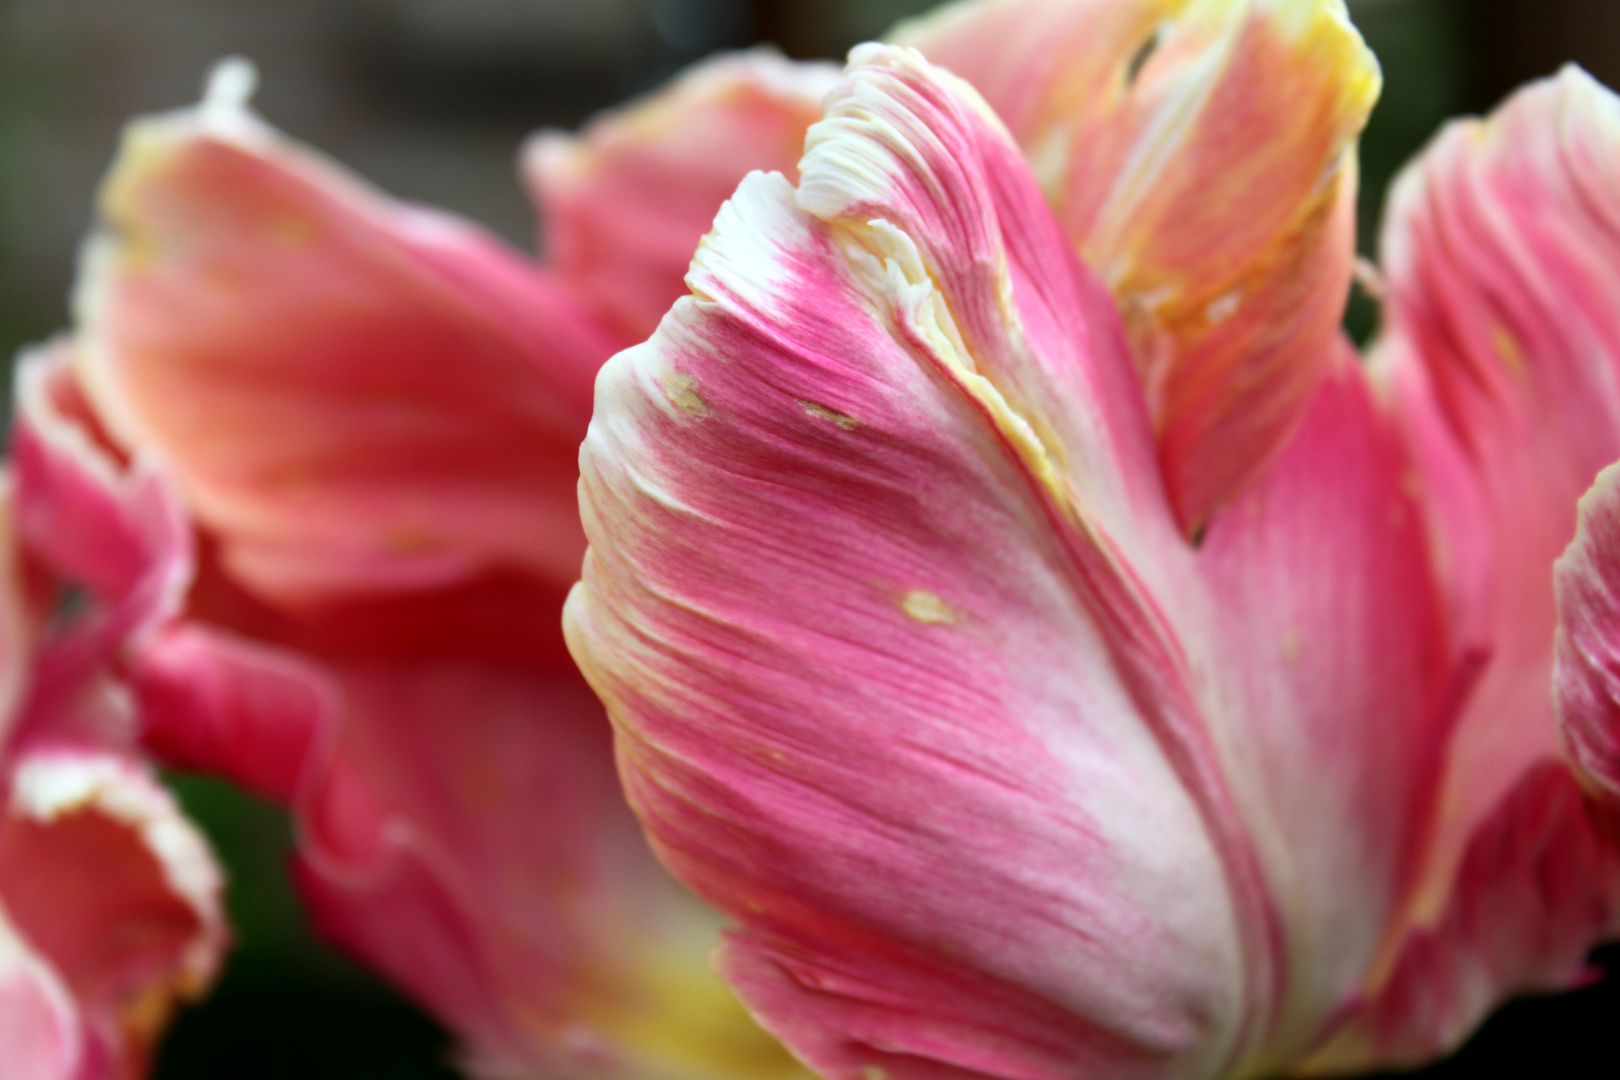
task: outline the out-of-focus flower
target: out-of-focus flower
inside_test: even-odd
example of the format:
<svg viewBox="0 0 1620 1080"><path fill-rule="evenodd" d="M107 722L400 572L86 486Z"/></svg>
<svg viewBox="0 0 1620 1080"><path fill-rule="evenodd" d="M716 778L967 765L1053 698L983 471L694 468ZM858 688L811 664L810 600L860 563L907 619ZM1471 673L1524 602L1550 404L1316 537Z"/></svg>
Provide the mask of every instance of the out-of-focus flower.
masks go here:
<svg viewBox="0 0 1620 1080"><path fill-rule="evenodd" d="M596 121L577 143L552 135L533 156L536 182L559 216L556 261L537 265L451 216L394 202L273 131L244 108L252 72L238 63L221 67L200 107L133 123L103 194L103 228L87 247L73 342L24 369L18 462L41 549L63 574L101 592L92 519L69 497L99 476L122 476L128 459L152 463L179 492L200 553L183 609L124 650L122 663L141 700L146 743L174 764L220 773L295 810L299 881L320 930L406 989L459 1035L468 1068L483 1077L768 1077L801 1070L742 1010L708 965L720 920L658 867L620 793L606 718L563 647L559 611L585 549L576 509L577 449L586 429L596 368L681 287L659 277L684 243L682 262L747 167L790 167L798 152L782 132L805 122L838 72L761 53L718 60L654 99ZM641 262L638 234L602 235L620 204L655 240ZM730 133L723 160L707 142L671 139L670 125ZM645 201L637 184L662 184L682 196L666 206ZM641 268L633 291L603 267Z"/></svg>
<svg viewBox="0 0 1620 1080"><path fill-rule="evenodd" d="M108 602L64 617L49 617L56 598L53 578L31 562L28 513L15 507L9 478L0 501L0 1058L5 1076L22 1080L135 1080L146 1075L150 1050L178 1002L203 992L213 980L226 939L220 901L221 877L206 843L132 750L139 723L131 690L113 673L113 653L125 639L139 638L174 609L190 557L170 499L152 473L139 469L115 482L110 474L85 479L98 488L57 504L69 513L87 512L79 521L80 551L94 562Z"/></svg>
<svg viewBox="0 0 1620 1080"><path fill-rule="evenodd" d="M667 866L741 924L720 952L721 970L764 1024L821 1074L833 1078L1257 1076L1413 1064L1453 1047L1505 995L1575 985L1588 947L1620 930L1620 855L1576 781L1612 800L1617 770L1613 474L1588 499L1585 532L1560 569L1567 611L1559 689L1571 757L1560 755L1550 697L1555 615L1551 563L1575 533L1575 498L1620 451L1618 337L1620 120L1614 98L1576 72L1525 92L1492 121L1451 131L1400 185L1387 238L1391 320L1371 379L1343 343L1313 326L1330 275L1342 287L1349 235L1337 224L1349 167L1343 109L1306 109L1297 136L1262 148L1291 160L1255 175L1221 140L1251 116L1289 116L1298 101L1363 102L1365 72L1336 2L986 5L926 29L960 45L959 71L994 48L980 17L1047 11L1022 47L1035 105L1001 107L1018 137L1059 143L1032 171L979 95L910 51L864 46L809 137L797 188L777 176L745 180L693 261L691 287L650 340L605 367L582 460L582 512L591 547L564 616L572 650L614 718L629 795ZM1178 221L1207 229L1182 258L1184 295L1203 295L1203 247L1226 236L1204 198L1277 182L1313 210L1301 219L1324 278L1302 285L1255 269L1273 324L1226 353L1200 353L1201 336L1144 327L1106 253L1091 276L1071 246L1098 259L1071 188L1129 189L1084 167L1089 142L1042 133L1040 80L1051 70L1079 81L1073 100L1109 161L1109 124L1204 80L1145 128L1124 177L1205 121L1209 172L1168 181L1162 251L1173 251ZM1170 379L1215 377L1231 419L1295 411L1263 438L1197 437L1168 453L1159 363ZM1063 69L1042 52L1074 15L1110 59ZM1123 47L1164 18L1159 48L1137 72ZM1175 75L1176 42L1203 42Z"/></svg>

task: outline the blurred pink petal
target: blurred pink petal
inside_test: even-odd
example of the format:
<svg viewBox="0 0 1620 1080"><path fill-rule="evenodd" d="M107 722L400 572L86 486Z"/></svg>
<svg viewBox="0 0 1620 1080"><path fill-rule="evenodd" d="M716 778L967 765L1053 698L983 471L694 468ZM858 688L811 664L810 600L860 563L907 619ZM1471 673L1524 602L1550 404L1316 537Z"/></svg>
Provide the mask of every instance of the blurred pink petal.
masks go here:
<svg viewBox="0 0 1620 1080"><path fill-rule="evenodd" d="M128 574L124 596L114 596L69 619L45 623L24 596L22 559L27 538L15 535L10 489L0 510L0 618L4 697L0 725L0 1049L6 1075L25 1080L135 1080L146 1075L147 1054L177 1003L201 993L213 979L226 939L220 902L221 879L206 844L169 795L126 750L136 733L127 690L112 675L114 649L151 622L154 587L173 561L155 557L156 574ZM139 479L103 487L68 470L55 474L65 504L111 526L125 540L139 530L113 510L117 491L136 492L124 509L147 509ZM67 546L78 555L97 551L93 536L88 547ZM22 481L26 498L37 498L39 488ZM39 463L22 453L19 473ZM118 553L117 541L99 551Z"/></svg>
<svg viewBox="0 0 1620 1080"><path fill-rule="evenodd" d="M17 1080L77 1080L82 1074L81 1063L85 1055L84 1038L80 1017L69 992L46 962L16 933L4 911L0 909L0 1059L5 1060L9 1075Z"/></svg>
<svg viewBox="0 0 1620 1080"><path fill-rule="evenodd" d="M800 187L763 175L744 181L692 263L692 288L650 340L605 367L583 461L582 508L591 550L564 617L572 650L615 719L629 793L668 866L742 924L722 952L722 969L771 1031L829 1078L1265 1075L1299 1062L1352 1007L1412 868L1444 738L1468 674L1449 644L1402 442L1341 350L1312 396L1302 432L1247 495L1212 519L1202 548L1187 545L1161 483L1146 414L1116 312L1076 258L1009 137L973 92L906 51L863 46L808 139Z"/></svg>
<svg viewBox="0 0 1620 1080"><path fill-rule="evenodd" d="M186 623L168 630L137 651L130 661L129 676L139 698L145 746L171 766L217 774L258 795L285 804L297 795L308 765L336 724L339 705L325 672L290 651L274 648L202 624Z"/></svg>
<svg viewBox="0 0 1620 1080"><path fill-rule="evenodd" d="M724 55L696 65L663 90L597 117L578 135L548 130L533 138L524 152L524 169L543 215L543 241L549 267L595 301L627 345L646 338L674 301L687 292L683 280L698 241L709 230L720 205L750 170L779 171L795 180L806 128L821 116L821 98L836 83L838 67L823 63L793 63L764 48L747 53Z"/></svg>
<svg viewBox="0 0 1620 1080"><path fill-rule="evenodd" d="M975 85L1013 131L1066 231L1120 303L1143 381L1171 500L1184 527L1192 533L1221 505L1252 483L1300 423L1337 336L1352 267L1356 138L1379 92L1377 64L1350 23L1342 0L968 0L897 28L896 37Z"/></svg>
<svg viewBox="0 0 1620 1080"><path fill-rule="evenodd" d="M431 661L415 665L356 662L341 669L345 717L339 744L305 802L299 872L317 924L331 938L369 960L464 1036L471 1071L484 1076L776 1076L794 1069L772 1040L753 1026L707 968L719 923L654 863L620 793L601 707L574 673L550 676L488 664ZM456 738L445 739L446 718L466 718Z"/></svg>
<svg viewBox="0 0 1620 1080"><path fill-rule="evenodd" d="M109 458L116 489L124 462L172 476L192 517L185 608L122 649L149 745L175 764L214 772L292 806L299 834L299 881L324 933L396 982L457 1032L469 1070L484 1076L774 1077L800 1069L741 1009L707 963L719 919L660 870L622 800L605 718L562 647L558 610L584 548L573 494L593 375L617 339L595 326L596 300L453 221L392 203L267 129L241 106L238 69L224 68L200 108L135 124L106 190L107 227L89 253L73 367L83 393L56 392L47 446L92 443ZM75 455L36 454L68 479L33 485L42 534L87 522Z"/></svg>
<svg viewBox="0 0 1620 1080"><path fill-rule="evenodd" d="M161 457L201 523L221 536L223 562L252 590L277 602L314 602L333 594L434 587L503 565L564 583L575 574L583 544L575 523L572 451L585 430L592 377L613 342L589 322L568 289L473 228L442 214L393 203L315 156L288 143L234 101L230 68L201 107L135 123L102 196L106 227L89 248L79 295L81 338L75 357L85 393L116 442Z"/></svg>
<svg viewBox="0 0 1620 1080"><path fill-rule="evenodd" d="M145 1075L146 1056L177 1001L195 996L211 982L225 941L219 873L203 840L160 786L135 763L103 751L62 748L25 751L12 762L6 781L8 812L0 826L0 897L16 928L67 986L83 1019L86 1061L98 1063L81 1076L131 1078Z"/></svg>

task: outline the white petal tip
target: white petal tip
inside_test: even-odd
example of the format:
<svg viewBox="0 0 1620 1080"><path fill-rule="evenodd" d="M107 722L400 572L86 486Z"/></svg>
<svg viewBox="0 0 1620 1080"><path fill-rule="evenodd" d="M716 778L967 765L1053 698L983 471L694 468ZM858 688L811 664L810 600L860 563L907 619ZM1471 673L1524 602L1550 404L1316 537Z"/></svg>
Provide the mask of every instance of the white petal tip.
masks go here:
<svg viewBox="0 0 1620 1080"><path fill-rule="evenodd" d="M241 56L232 56L221 59L213 66L205 82L202 109L210 115L232 115L245 110L258 85L258 71L251 62Z"/></svg>

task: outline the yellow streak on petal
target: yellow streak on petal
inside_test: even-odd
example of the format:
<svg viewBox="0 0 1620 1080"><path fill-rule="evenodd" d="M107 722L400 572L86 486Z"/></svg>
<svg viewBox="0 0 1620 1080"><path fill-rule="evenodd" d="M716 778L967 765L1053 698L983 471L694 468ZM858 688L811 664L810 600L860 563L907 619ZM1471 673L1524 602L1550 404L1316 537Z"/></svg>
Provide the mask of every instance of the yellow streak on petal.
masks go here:
<svg viewBox="0 0 1620 1080"><path fill-rule="evenodd" d="M906 593L901 601L901 607L907 616L919 623L932 625L949 624L956 621L956 615L941 597L929 590L915 589Z"/></svg>
<svg viewBox="0 0 1620 1080"><path fill-rule="evenodd" d="M796 399L801 407L813 417L832 423L841 429L847 431L853 430L859 426L859 421L855 418L814 402Z"/></svg>
<svg viewBox="0 0 1620 1080"><path fill-rule="evenodd" d="M1528 375L1529 370L1524 351L1514 335L1504 327L1497 325L1492 330L1492 343L1508 371L1514 376L1522 379Z"/></svg>
<svg viewBox="0 0 1620 1080"><path fill-rule="evenodd" d="M640 1066L625 1071L710 1080L809 1080L803 1069L778 1042L755 1023L709 965L707 957L719 928L704 919L695 921L691 935L669 934L645 947L636 958L630 986L582 1004L578 1012L586 1029L606 1038L607 1045Z"/></svg>

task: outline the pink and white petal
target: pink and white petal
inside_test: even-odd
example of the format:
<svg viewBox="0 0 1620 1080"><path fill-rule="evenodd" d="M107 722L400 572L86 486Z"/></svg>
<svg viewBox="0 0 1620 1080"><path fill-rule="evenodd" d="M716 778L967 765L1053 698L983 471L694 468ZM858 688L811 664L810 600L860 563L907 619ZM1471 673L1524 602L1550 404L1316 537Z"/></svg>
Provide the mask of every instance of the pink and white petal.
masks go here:
<svg viewBox="0 0 1620 1080"><path fill-rule="evenodd" d="M1620 810L1620 465L1611 465L1600 473L1591 490L1582 498L1576 538L1554 566L1559 615L1553 688L1563 742L1576 775L1590 792L1616 810Z"/></svg>
<svg viewBox="0 0 1620 1080"><path fill-rule="evenodd" d="M806 129L821 116L821 99L837 83L839 68L823 62L790 62L772 50L763 47L746 53L726 54L698 63L668 86L636 102L596 117L579 135L547 130L532 138L523 154L523 167L543 219L542 236L548 266L587 295L603 310L626 344L646 339L675 300L686 293L683 281L693 253L721 205L748 171L779 171L795 181Z"/></svg>
<svg viewBox="0 0 1620 1080"><path fill-rule="evenodd" d="M1543 762L1530 769L1476 831L1461 862L1445 912L1431 924L1410 927L1384 965L1369 980L1365 999L1348 1015L1343 1029L1307 1063L1304 1074L1347 1075L1378 1068L1411 1068L1453 1051L1507 996L1568 990L1597 977L1587 958L1593 944L1620 932L1620 853L1568 770L1556 762Z"/></svg>
<svg viewBox="0 0 1620 1080"><path fill-rule="evenodd" d="M176 1004L200 994L214 979L227 938L220 902L221 876L206 843L163 788L139 765L118 755L76 747L38 745L17 757L8 772L6 813L0 824L0 896L18 934L50 965L76 1000L88 1038L108 1060L107 1077L135 1078Z"/></svg>
<svg viewBox="0 0 1620 1080"><path fill-rule="evenodd" d="M473 227L442 214L396 203L269 129L242 105L251 77L243 68L225 66L200 107L133 123L101 197L105 227L87 248L78 298L81 338L75 359L85 393L119 446L158 454L203 526L218 536L225 565L256 593L290 605L367 592L436 587L503 566L562 583L573 580L582 548L573 502L574 450L584 431L594 373L614 343L584 315L582 299Z"/></svg>
<svg viewBox="0 0 1620 1080"><path fill-rule="evenodd" d="M128 462L108 446L71 370L74 344L65 337L19 358L15 376L16 411L11 450L15 476L18 529L22 543L56 573L87 590L105 604L122 609L123 630L131 633L177 614L195 568L190 529L178 500L149 461Z"/></svg>
<svg viewBox="0 0 1620 1080"><path fill-rule="evenodd" d="M1620 457L1620 202L1620 100L1574 67L1518 92L1489 119L1459 122L1447 128L1395 185L1382 243L1388 287L1385 334L1375 362L1410 430L1425 497L1436 509L1437 540L1459 624L1489 660L1449 747L1431 851L1406 917L1415 928L1435 928L1450 905L1453 883L1471 843L1533 768L1562 757L1550 688L1557 614L1551 569L1576 534L1577 503L1602 468Z"/></svg>
<svg viewBox="0 0 1620 1080"><path fill-rule="evenodd" d="M974 84L1008 124L1028 156L1067 233L1120 301L1151 410L1164 472L1179 518L1190 533L1255 478L1298 426L1333 347L1352 271L1355 142L1380 89L1377 63L1350 24L1342 0L1127 0L998 0L975 0L897 28L895 35Z"/></svg>
<svg viewBox="0 0 1620 1080"><path fill-rule="evenodd" d="M126 675L137 697L142 745L170 766L209 772L277 803L290 803L337 727L339 708L331 676L297 653L268 646L202 624L185 623L169 628L135 651L126 664Z"/></svg>
<svg viewBox="0 0 1620 1080"><path fill-rule="evenodd" d="M345 721L328 766L300 798L300 881L321 932L390 977L455 1031L474 1075L712 1077L757 1080L791 1074L797 1068L777 1044L755 1026L714 976L706 957L718 938L719 921L659 869L622 800L602 709L577 675L545 677L520 669L452 662L352 664L341 671Z"/></svg>
<svg viewBox="0 0 1620 1080"><path fill-rule="evenodd" d="M1360 994L1366 972L1380 957L1386 925L1397 912L1418 870L1447 739L1476 671L1449 639L1443 599L1426 554L1423 509L1410 488L1410 461L1394 419L1376 403L1352 349L1344 342L1296 436L1257 483L1213 518L1199 557L1211 591L1212 624L1186 636L1196 664L1218 687L1211 710L1231 781L1278 910L1287 968L1262 1073L1285 1069L1318 1042Z"/></svg>
<svg viewBox="0 0 1620 1080"><path fill-rule="evenodd" d="M28 596L15 528L15 478L8 472L0 474L0 747L6 746L12 736L20 708L29 689L36 646L37 620Z"/></svg>
<svg viewBox="0 0 1620 1080"><path fill-rule="evenodd" d="M86 1055L83 1028L75 1001L47 963L18 935L0 903L0 1059L6 1063L7 1075L18 1080L83 1080L82 1064Z"/></svg>
<svg viewBox="0 0 1620 1080"><path fill-rule="evenodd" d="M721 963L761 1022L827 1077L1197 1075L1235 1064L1255 1037L1250 1010L1269 990L1247 965L1262 918L1215 792L1197 785L1209 763L1192 721L1177 713L1186 675L1167 660L1128 550L1155 580L1154 553L1179 541L1152 467L1150 443L1122 345L995 120L912 53L862 49L809 141L798 193L781 177L752 175L722 211L688 278L697 296L680 301L649 343L621 354L604 369L582 463L582 509L592 548L564 616L572 650L615 721L627 789L667 866L741 924Z"/></svg>

